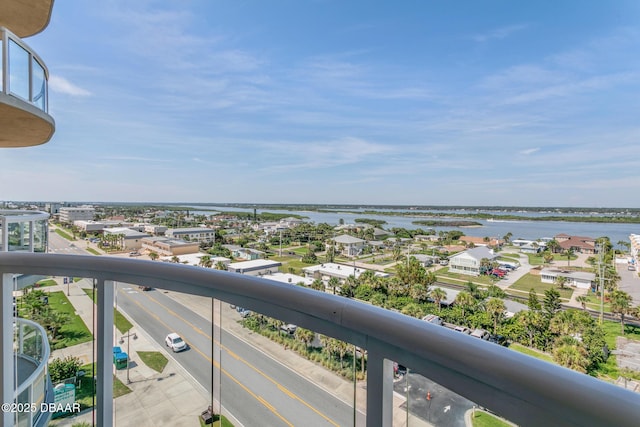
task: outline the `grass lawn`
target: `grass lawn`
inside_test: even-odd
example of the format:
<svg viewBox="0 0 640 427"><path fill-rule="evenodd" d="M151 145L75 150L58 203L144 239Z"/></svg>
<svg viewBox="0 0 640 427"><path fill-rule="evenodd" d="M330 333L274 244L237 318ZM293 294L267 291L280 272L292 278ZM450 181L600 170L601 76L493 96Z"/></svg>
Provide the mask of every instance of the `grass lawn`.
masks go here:
<svg viewBox="0 0 640 427"><path fill-rule="evenodd" d="M115 325L119 332L123 334L130 330L134 326L124 315L114 308L114 321ZM97 294L94 296L92 289L84 288L83 289L88 296L94 300L94 305L96 302Z"/></svg>
<svg viewBox="0 0 640 427"><path fill-rule="evenodd" d="M233 425L224 415L220 415L214 414L213 418L214 422L209 426L217 427L233 427ZM201 417L198 417L200 424L201 427L207 427L209 425L205 425Z"/></svg>
<svg viewBox="0 0 640 427"><path fill-rule="evenodd" d="M101 255L101 253L94 249L90 247L87 247L86 250L87 251L93 254L94 255Z"/></svg>
<svg viewBox="0 0 640 427"><path fill-rule="evenodd" d="M514 291L521 291L520 295L527 296L531 288L533 288L535 293L540 297L544 297L544 292L548 289L555 288L560 294L561 300L569 301L574 290L569 288L561 289L556 285L549 283L542 283L540 276L533 275L529 273L526 274L507 289Z"/></svg>
<svg viewBox="0 0 640 427"><path fill-rule="evenodd" d="M53 286L57 285L57 281L56 283L55 280L51 279L45 279L36 283L34 287L36 288L43 287Z"/></svg>
<svg viewBox="0 0 640 427"><path fill-rule="evenodd" d="M48 293L48 299L50 308L55 311L67 314L69 319L60 329L61 337L51 344L53 349L59 349L90 341L92 340L92 335L80 317L76 314L74 308L62 291L57 292L52 292Z"/></svg>
<svg viewBox="0 0 640 427"><path fill-rule="evenodd" d="M461 284L465 284L470 281L474 283L487 286L492 284L496 284L497 280L491 276L484 275L478 276L472 276L461 274L453 273L449 272L448 267L440 269L436 273L438 280L445 277L457 280L451 283Z"/></svg>
<svg viewBox="0 0 640 427"><path fill-rule="evenodd" d="M504 426L508 427L512 425L495 416L485 412L477 410L472 418L472 427L502 427Z"/></svg>
<svg viewBox="0 0 640 427"><path fill-rule="evenodd" d="M59 228L56 228L55 231L57 234L66 239L70 241L74 241L76 239L73 239L72 235L69 234Z"/></svg>
<svg viewBox="0 0 640 427"><path fill-rule="evenodd" d="M141 360L149 367L160 373L163 371L168 362L168 360L162 353L155 351L148 352L144 351L138 351L137 353Z"/></svg>
<svg viewBox="0 0 640 427"><path fill-rule="evenodd" d="M587 308L589 308L595 310L600 310L600 298L596 296L596 295L592 293L588 293L587 296L588 300L587 304ZM605 300L604 307L604 312L606 312L610 313L611 311L611 304Z"/></svg>
<svg viewBox="0 0 640 427"><path fill-rule="evenodd" d="M605 332L605 339L608 347L611 351L616 348L616 338L622 335L620 323L611 321L604 321L602 326ZM616 357L615 355L610 355L606 363L601 365L598 371L599 376L615 380L622 375L622 370L618 367ZM630 339L640 341L640 327L636 327L631 325L625 325L624 337ZM625 376L640 380L640 373L637 372L633 373L626 372Z"/></svg>
<svg viewBox="0 0 640 427"><path fill-rule="evenodd" d="M93 397L95 394L94 386L92 378L93 366L95 364L88 364L81 367L80 370L84 370L85 374L84 378L80 382L79 387L76 388L76 401L80 403L82 409L93 407ZM113 382L114 380L113 389L113 397L116 398L129 393L132 391L114 375Z"/></svg>
<svg viewBox="0 0 640 427"><path fill-rule="evenodd" d="M520 259L520 258L519 254L513 253L499 253L499 256L498 261L500 261L500 259L504 258L505 261L515 261L519 263Z"/></svg>
<svg viewBox="0 0 640 427"><path fill-rule="evenodd" d="M547 353L542 352L538 350L529 348L517 343L513 343L508 347L511 349L519 352L551 363L555 363L551 355Z"/></svg>

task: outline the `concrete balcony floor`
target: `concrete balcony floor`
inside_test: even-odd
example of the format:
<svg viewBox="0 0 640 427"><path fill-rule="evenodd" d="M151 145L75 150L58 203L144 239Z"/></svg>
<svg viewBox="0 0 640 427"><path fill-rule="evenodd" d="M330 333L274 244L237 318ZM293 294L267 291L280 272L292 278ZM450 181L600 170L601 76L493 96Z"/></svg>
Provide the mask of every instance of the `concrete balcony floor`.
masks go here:
<svg viewBox="0 0 640 427"><path fill-rule="evenodd" d="M54 134L55 127L53 118L46 113L34 106L13 96L0 93L0 147L25 147L39 145L48 142Z"/></svg>

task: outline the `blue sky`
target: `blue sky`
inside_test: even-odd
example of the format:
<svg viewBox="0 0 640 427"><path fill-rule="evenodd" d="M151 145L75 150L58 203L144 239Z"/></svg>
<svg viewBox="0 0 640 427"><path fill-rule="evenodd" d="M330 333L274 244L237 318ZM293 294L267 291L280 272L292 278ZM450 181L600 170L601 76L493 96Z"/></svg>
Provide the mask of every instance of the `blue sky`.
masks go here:
<svg viewBox="0 0 640 427"><path fill-rule="evenodd" d="M56 1L49 28L26 41L43 58L50 71L50 111L56 122L56 133L48 145L1 151L0 162L2 180L20 185L3 185L0 199L16 200L407 204L411 205L639 206L640 153L640 1L604 2L583 0L543 2L485 1L380 1L304 0L100 1Z"/></svg>

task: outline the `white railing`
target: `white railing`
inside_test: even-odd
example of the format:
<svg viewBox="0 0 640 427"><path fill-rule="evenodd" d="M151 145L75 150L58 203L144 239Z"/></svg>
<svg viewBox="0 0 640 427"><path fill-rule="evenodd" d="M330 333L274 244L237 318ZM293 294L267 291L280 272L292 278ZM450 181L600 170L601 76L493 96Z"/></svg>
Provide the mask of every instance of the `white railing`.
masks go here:
<svg viewBox="0 0 640 427"><path fill-rule="evenodd" d="M47 368L50 352L46 331L38 324L29 320L17 318L15 325L15 346L16 356L21 359L23 363L32 363L35 367L32 373L17 386L15 402L23 407L27 405L35 410L15 411L15 424L19 426L32 426L37 425L42 417L49 418L50 414L41 410L43 403L48 403L52 396L46 396L50 391Z"/></svg>
<svg viewBox="0 0 640 427"><path fill-rule="evenodd" d="M197 267L120 258L40 254L0 253L0 267L5 287L9 286L10 273L38 274L95 278L98 292L98 332L105 336L98 340L98 406L99 425L112 425L112 417L110 344L113 338L113 308L101 301L113 301L114 281L135 284L220 299L318 332L351 343L368 350L367 379L367 426L390 426L392 422L391 360L407 366L472 401L520 425L527 426L636 426L640 417L640 395L576 372L397 313L341 297L258 278Z"/></svg>

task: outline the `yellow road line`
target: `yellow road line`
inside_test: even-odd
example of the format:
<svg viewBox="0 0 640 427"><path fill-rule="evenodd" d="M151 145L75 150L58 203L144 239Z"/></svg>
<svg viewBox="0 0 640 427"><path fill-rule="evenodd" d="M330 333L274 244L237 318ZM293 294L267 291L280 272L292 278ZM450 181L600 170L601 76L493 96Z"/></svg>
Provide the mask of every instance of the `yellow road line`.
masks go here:
<svg viewBox="0 0 640 427"><path fill-rule="evenodd" d="M294 425L278 412L276 408L262 397L257 395L226 370L222 368L218 362L214 362L212 358L203 353L201 350L187 342L188 346L197 352L210 363L213 363L215 367L219 368L225 375L237 384L249 394L262 404L279 418L286 424L289 426L294 427ZM132 301L145 311L155 317L151 312L140 303L138 301L132 300ZM157 320L170 330L169 324L159 319ZM181 318L176 313L175 317Z"/></svg>
<svg viewBox="0 0 640 427"><path fill-rule="evenodd" d="M330 418L321 412L310 404L282 385L274 379L229 349L219 341L215 340L214 342L227 352L230 356L240 361L271 382L281 391L291 398L298 401L334 426L339 427L339 425ZM168 307L149 295L144 294L150 299L184 322L197 332L203 335L211 341L211 336L190 322L178 315ZM196 349L200 354L211 362L211 358L207 357L204 353ZM141 307L148 312L142 305L136 302ZM160 322L167 326L166 323Z"/></svg>

